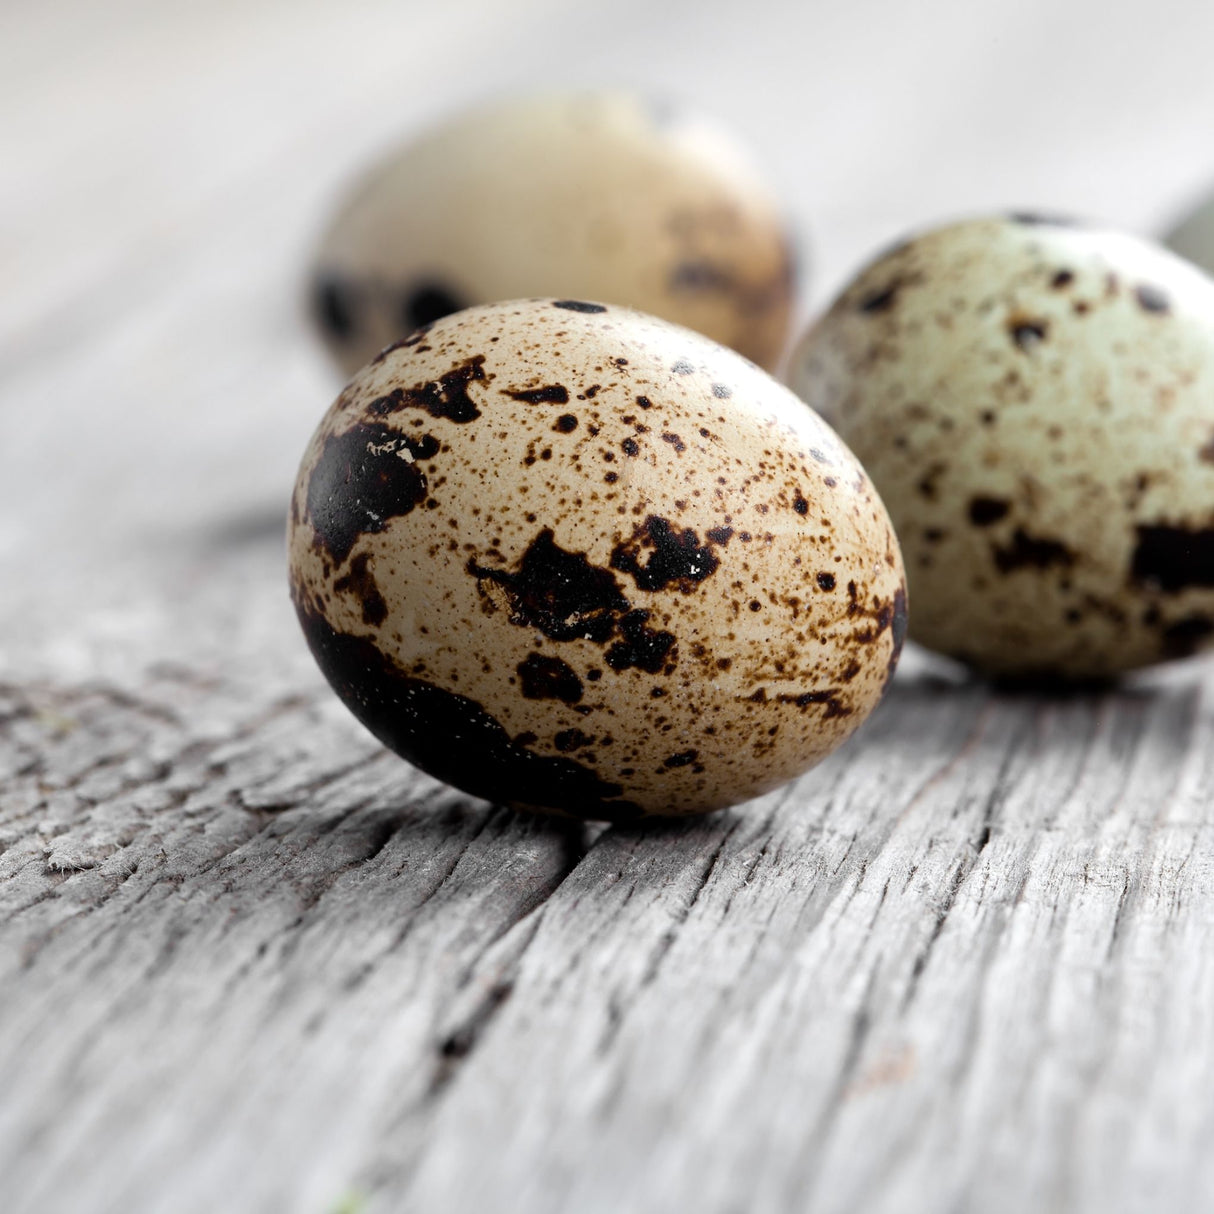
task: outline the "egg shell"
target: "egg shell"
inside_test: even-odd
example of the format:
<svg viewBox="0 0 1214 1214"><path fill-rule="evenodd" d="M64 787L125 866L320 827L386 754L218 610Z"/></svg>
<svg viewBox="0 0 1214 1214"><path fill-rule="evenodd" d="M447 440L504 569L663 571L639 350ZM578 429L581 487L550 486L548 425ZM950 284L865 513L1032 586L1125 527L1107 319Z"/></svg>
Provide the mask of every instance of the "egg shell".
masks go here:
<svg viewBox="0 0 1214 1214"><path fill-rule="evenodd" d="M885 510L856 460L825 424L760 368L697 334L630 310L573 300L533 300L478 307L441 320L383 353L354 379L328 412L304 455L290 510L291 593L309 644L327 678L347 705L385 744L434 775L478 796L523 807L609 820L713 810L759 794L811 767L849 736L878 702L896 664L907 617L901 558Z"/></svg>
<svg viewBox="0 0 1214 1214"><path fill-rule="evenodd" d="M790 361L789 381L802 398L831 421L867 467L891 512L906 559L915 610L912 638L999 676L1095 679L1208 647L1214 640L1214 282L1151 242L1113 231L1026 215L961 222L921 235L884 254L862 271L803 339Z"/></svg>
<svg viewBox="0 0 1214 1214"><path fill-rule="evenodd" d="M633 95L609 92L542 96L499 101L449 120L394 152L353 188L321 243L312 282L312 310L320 331L342 368L350 374L384 346L422 324L467 305L541 295L599 298L648 311L704 333L770 368L778 361L789 337L794 273L790 245L777 206L750 163L730 138L706 122L654 106Z"/></svg>

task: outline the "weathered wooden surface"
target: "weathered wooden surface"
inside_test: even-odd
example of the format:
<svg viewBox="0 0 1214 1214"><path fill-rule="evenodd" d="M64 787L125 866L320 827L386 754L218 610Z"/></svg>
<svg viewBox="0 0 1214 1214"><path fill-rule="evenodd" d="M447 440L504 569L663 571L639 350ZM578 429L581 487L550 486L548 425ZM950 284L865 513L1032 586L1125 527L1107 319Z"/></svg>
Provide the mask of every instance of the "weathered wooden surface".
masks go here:
<svg viewBox="0 0 1214 1214"><path fill-rule="evenodd" d="M649 77L737 119L816 233L819 300L860 255L910 222L1011 201L1098 212L1139 227L1168 216L1209 173L1211 11L1159 3L1148 17L1097 4L836 6L829 11L619 4L612 15L535 0L502 12L486 4L346 10L265 2L201 6L192 18L152 4L14 6L0 12L0 1147L0 1208L23 1211L695 1211L1199 1211L1214 1205L1214 667L1200 662L1099 695L1054 700L995 693L910 660L879 713L849 748L794 785L728 815L646 830L572 828L517 818L438 785L381 751L320 684L285 598L280 523L294 462L334 386L295 311L301 257L340 176L403 124L496 84Z"/></svg>

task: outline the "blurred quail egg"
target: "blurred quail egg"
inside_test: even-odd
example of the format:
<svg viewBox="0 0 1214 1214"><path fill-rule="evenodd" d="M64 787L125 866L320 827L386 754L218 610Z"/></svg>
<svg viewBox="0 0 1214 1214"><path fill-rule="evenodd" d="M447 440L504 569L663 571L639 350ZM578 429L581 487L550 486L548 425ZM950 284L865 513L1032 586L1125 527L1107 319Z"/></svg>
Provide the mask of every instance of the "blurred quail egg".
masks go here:
<svg viewBox="0 0 1214 1214"><path fill-rule="evenodd" d="M1186 217L1170 230L1165 239L1167 246L1180 255L1190 260L1208 273L1214 272L1214 198L1211 198L1189 213Z"/></svg>
<svg viewBox="0 0 1214 1214"><path fill-rule="evenodd" d="M782 386L745 359L697 334L634 311L575 300L531 300L476 307L440 320L387 350L356 376L327 413L304 456L290 508L291 593L307 640L324 674L355 715L386 745L435 776L478 796L530 808L612 820L713 810L756 795L808 769L848 737L877 703L897 661L907 617L901 557L884 508L860 466L829 428Z"/></svg>
<svg viewBox="0 0 1214 1214"><path fill-rule="evenodd" d="M667 112L625 93L581 93L499 101L445 122L396 151L353 188L322 242L311 281L312 309L319 330L346 374L352 373L385 345L421 325L469 305L535 295L578 296L634 306L705 333L768 368L776 364L789 336L794 274L788 237L771 195L731 138L707 123Z"/></svg>
<svg viewBox="0 0 1214 1214"><path fill-rule="evenodd" d="M915 607L913 638L993 674L1020 677L1100 678L1214 644L1214 281L1158 246L1128 235L1031 214L959 223L920 235L882 255L861 272L805 337L792 357L789 379L798 394L832 423L864 463L887 504L902 543Z"/></svg>

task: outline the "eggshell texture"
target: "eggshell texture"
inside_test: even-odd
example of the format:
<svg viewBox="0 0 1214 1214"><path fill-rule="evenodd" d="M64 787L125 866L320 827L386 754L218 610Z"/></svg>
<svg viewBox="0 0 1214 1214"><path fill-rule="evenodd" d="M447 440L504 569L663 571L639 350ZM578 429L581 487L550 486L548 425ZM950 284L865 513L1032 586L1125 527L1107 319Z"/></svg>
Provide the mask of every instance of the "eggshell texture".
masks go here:
<svg viewBox="0 0 1214 1214"><path fill-rule="evenodd" d="M1214 639L1214 282L1163 249L1131 236L1030 216L963 222L922 235L886 253L862 272L807 335L790 361L790 384L832 423L863 461L889 508L906 558L915 611L913 638L997 675L1098 678L1207 647Z"/></svg>
<svg viewBox="0 0 1214 1214"><path fill-rule="evenodd" d="M815 764L851 734L878 701L896 662L907 617L901 560L884 508L853 456L791 393L745 359L691 332L633 311L572 300L534 300L478 307L444 319L384 352L352 381L326 415L304 456L292 502L289 547L293 598L312 652L343 701L387 746L438 777L478 796L526 807L610 820L714 810L766 791Z"/></svg>
<svg viewBox="0 0 1214 1214"><path fill-rule="evenodd" d="M700 331L770 368L781 357L789 335L793 272L790 248L776 205L732 140L706 123L661 111L627 94L589 93L502 101L449 121L397 151L353 189L321 245L312 284L313 313L329 348L348 374L412 329L468 305L540 295L585 297L636 307Z"/></svg>

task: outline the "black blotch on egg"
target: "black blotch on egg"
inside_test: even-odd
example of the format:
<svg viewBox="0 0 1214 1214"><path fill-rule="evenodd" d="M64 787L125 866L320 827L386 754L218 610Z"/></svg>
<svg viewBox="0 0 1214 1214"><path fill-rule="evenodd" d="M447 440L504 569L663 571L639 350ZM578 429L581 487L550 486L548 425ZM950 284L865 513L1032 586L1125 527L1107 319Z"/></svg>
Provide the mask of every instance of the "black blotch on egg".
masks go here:
<svg viewBox="0 0 1214 1214"><path fill-rule="evenodd" d="M425 281L409 287L402 294L400 316L403 327L407 330L419 329L468 306L456 293L437 281Z"/></svg>

